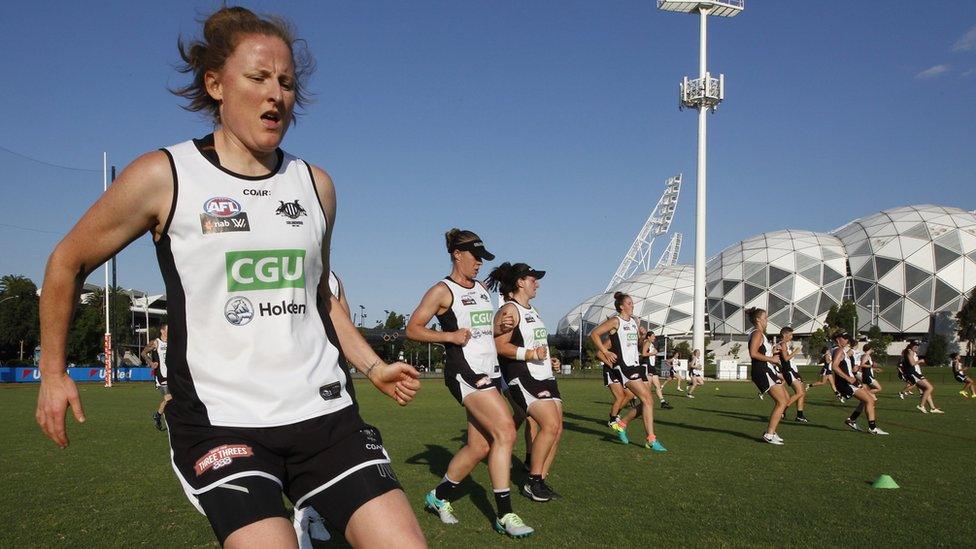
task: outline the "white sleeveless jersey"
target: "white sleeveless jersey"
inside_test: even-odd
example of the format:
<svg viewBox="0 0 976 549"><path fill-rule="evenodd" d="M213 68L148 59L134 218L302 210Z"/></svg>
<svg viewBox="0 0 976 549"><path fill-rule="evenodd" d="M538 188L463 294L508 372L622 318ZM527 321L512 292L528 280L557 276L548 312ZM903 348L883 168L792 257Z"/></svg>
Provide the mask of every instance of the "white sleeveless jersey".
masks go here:
<svg viewBox="0 0 976 549"><path fill-rule="evenodd" d="M475 281L473 288L465 288L447 277L442 281L452 293L452 306L442 315L437 316L443 331L450 332L465 328L470 329L471 337L464 347L449 343L445 345L448 369L468 369L477 374L485 374L493 378L501 375L496 354L493 329L494 309L489 293L480 281Z"/></svg>
<svg viewBox="0 0 976 549"><path fill-rule="evenodd" d="M636 318L632 316L629 320L625 320L622 316L616 315L618 322L618 327L616 332L610 336L611 343L613 352L618 355L617 364L627 366L636 366L639 364L638 329Z"/></svg>
<svg viewBox="0 0 976 549"><path fill-rule="evenodd" d="M165 381L168 372L166 359L167 351L167 341L158 338L154 341L156 342L156 352L158 357L159 371L161 376Z"/></svg>
<svg viewBox="0 0 976 549"><path fill-rule="evenodd" d="M537 310L533 307L525 308L514 300L505 303L514 305L519 316L517 328L513 331L511 342L517 346L532 349L540 347L548 347L548 332ZM524 361L525 366L532 378L539 380L554 379L551 360L547 353L545 360Z"/></svg>
<svg viewBox="0 0 976 549"><path fill-rule="evenodd" d="M331 321L318 313L317 288L322 272L321 250L326 224L308 164L280 150L279 165L267 176L251 177L234 174L206 158L192 140L164 149L171 161L175 183L174 198L170 218L157 245L157 254L167 290L169 331L168 369L174 412L205 425L260 427L287 425L333 412L352 404L344 373L338 365L338 349L326 334L326 323L331 331Z"/></svg>

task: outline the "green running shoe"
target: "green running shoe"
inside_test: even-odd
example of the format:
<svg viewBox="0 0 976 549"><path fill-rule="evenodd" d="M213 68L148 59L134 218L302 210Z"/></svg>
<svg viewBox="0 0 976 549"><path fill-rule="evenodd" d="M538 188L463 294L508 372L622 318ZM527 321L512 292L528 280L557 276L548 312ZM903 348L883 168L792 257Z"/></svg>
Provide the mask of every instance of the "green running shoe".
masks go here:
<svg viewBox="0 0 976 549"><path fill-rule="evenodd" d="M666 452L668 451L657 439L653 443L649 442L645 443L645 448L649 449L655 452Z"/></svg>
<svg viewBox="0 0 976 549"><path fill-rule="evenodd" d="M629 445L630 442L625 429L621 429L616 432L621 443L626 444L624 445Z"/></svg>
<svg viewBox="0 0 976 549"><path fill-rule="evenodd" d="M435 494L435 490L431 490L425 497L425 509L438 515L441 521L445 524L455 524L460 521L455 517L451 503L448 501L438 499Z"/></svg>
<svg viewBox="0 0 976 549"><path fill-rule="evenodd" d="M514 513L508 513L501 518L495 520L494 527L496 531L514 538L524 538L528 537L534 533L534 529L524 524L521 518Z"/></svg>

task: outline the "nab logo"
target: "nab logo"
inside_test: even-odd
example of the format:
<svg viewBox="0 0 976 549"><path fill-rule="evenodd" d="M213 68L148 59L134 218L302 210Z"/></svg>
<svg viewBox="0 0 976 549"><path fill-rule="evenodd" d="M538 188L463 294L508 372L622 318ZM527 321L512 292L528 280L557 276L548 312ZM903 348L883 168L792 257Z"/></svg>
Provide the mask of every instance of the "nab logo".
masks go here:
<svg viewBox="0 0 976 549"><path fill-rule="evenodd" d="M208 215L221 218L225 218L232 217L241 212L242 208L238 202L230 198L224 197L215 197L206 201L204 205L204 212Z"/></svg>
<svg viewBox="0 0 976 549"><path fill-rule="evenodd" d="M469 306L476 305L476 301L473 297L467 296L463 296L461 299L462 304L466 306Z"/></svg>
<svg viewBox="0 0 976 549"><path fill-rule="evenodd" d="M231 292L289 288L305 288L304 271L305 249L284 249L282 250L258 250L226 252L225 257L226 264L227 290Z"/></svg>
<svg viewBox="0 0 976 549"><path fill-rule="evenodd" d="M492 322L492 311L473 311L470 314L471 327L476 327L489 326Z"/></svg>

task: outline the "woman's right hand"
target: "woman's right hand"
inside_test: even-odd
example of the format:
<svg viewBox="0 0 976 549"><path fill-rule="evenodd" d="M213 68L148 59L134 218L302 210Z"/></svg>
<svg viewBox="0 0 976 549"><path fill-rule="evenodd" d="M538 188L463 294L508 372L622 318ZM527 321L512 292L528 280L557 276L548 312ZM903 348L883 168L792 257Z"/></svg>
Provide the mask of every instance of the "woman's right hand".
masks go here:
<svg viewBox="0 0 976 549"><path fill-rule="evenodd" d="M62 448L66 448L69 444L65 424L65 416L69 404L78 423L85 423L85 417L77 387L66 371L60 373L48 374L42 374L35 417L44 434Z"/></svg>
<svg viewBox="0 0 976 549"><path fill-rule="evenodd" d="M599 356L603 362L609 366L615 364L617 360L617 355L611 351L602 351Z"/></svg>

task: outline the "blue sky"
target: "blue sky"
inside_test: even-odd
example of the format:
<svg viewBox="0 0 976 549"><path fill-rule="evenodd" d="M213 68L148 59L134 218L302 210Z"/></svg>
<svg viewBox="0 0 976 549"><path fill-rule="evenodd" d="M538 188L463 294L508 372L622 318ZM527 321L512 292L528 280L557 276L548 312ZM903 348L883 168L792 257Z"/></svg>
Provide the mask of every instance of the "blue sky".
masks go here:
<svg viewBox="0 0 976 549"><path fill-rule="evenodd" d="M254 11L279 13L295 22L319 66L309 85L317 98L286 138L284 148L325 168L336 180L339 207L332 262L345 281L352 304L367 306L370 325L386 308L410 313L427 287L449 271L442 233L453 225L474 229L501 260L525 261L548 272L536 303L551 328L572 305L603 289L670 176L683 171L686 183L673 229L686 235L682 263L693 260L696 114L675 109L679 78L697 73L698 17L659 12L652 1L245 2ZM727 74L726 101L709 121L708 256L754 233L787 228L829 231L852 219L894 206L926 202L976 209L976 130L976 2L890 2L882 11L860 2L788 2L752 0L735 19L710 19L709 70ZM6 111L1 147L0 274L24 274L41 283L46 255L101 191L101 151L120 168L143 152L209 133L208 122L179 108L180 101L165 90L186 81L175 70L177 36L198 33L197 18L218 6L218 2L41 2L8 7L0 25L5 77L0 92ZM152 242L145 236L119 255L119 285L162 292ZM11 151L62 166L96 171L57 168L26 160Z"/></svg>

